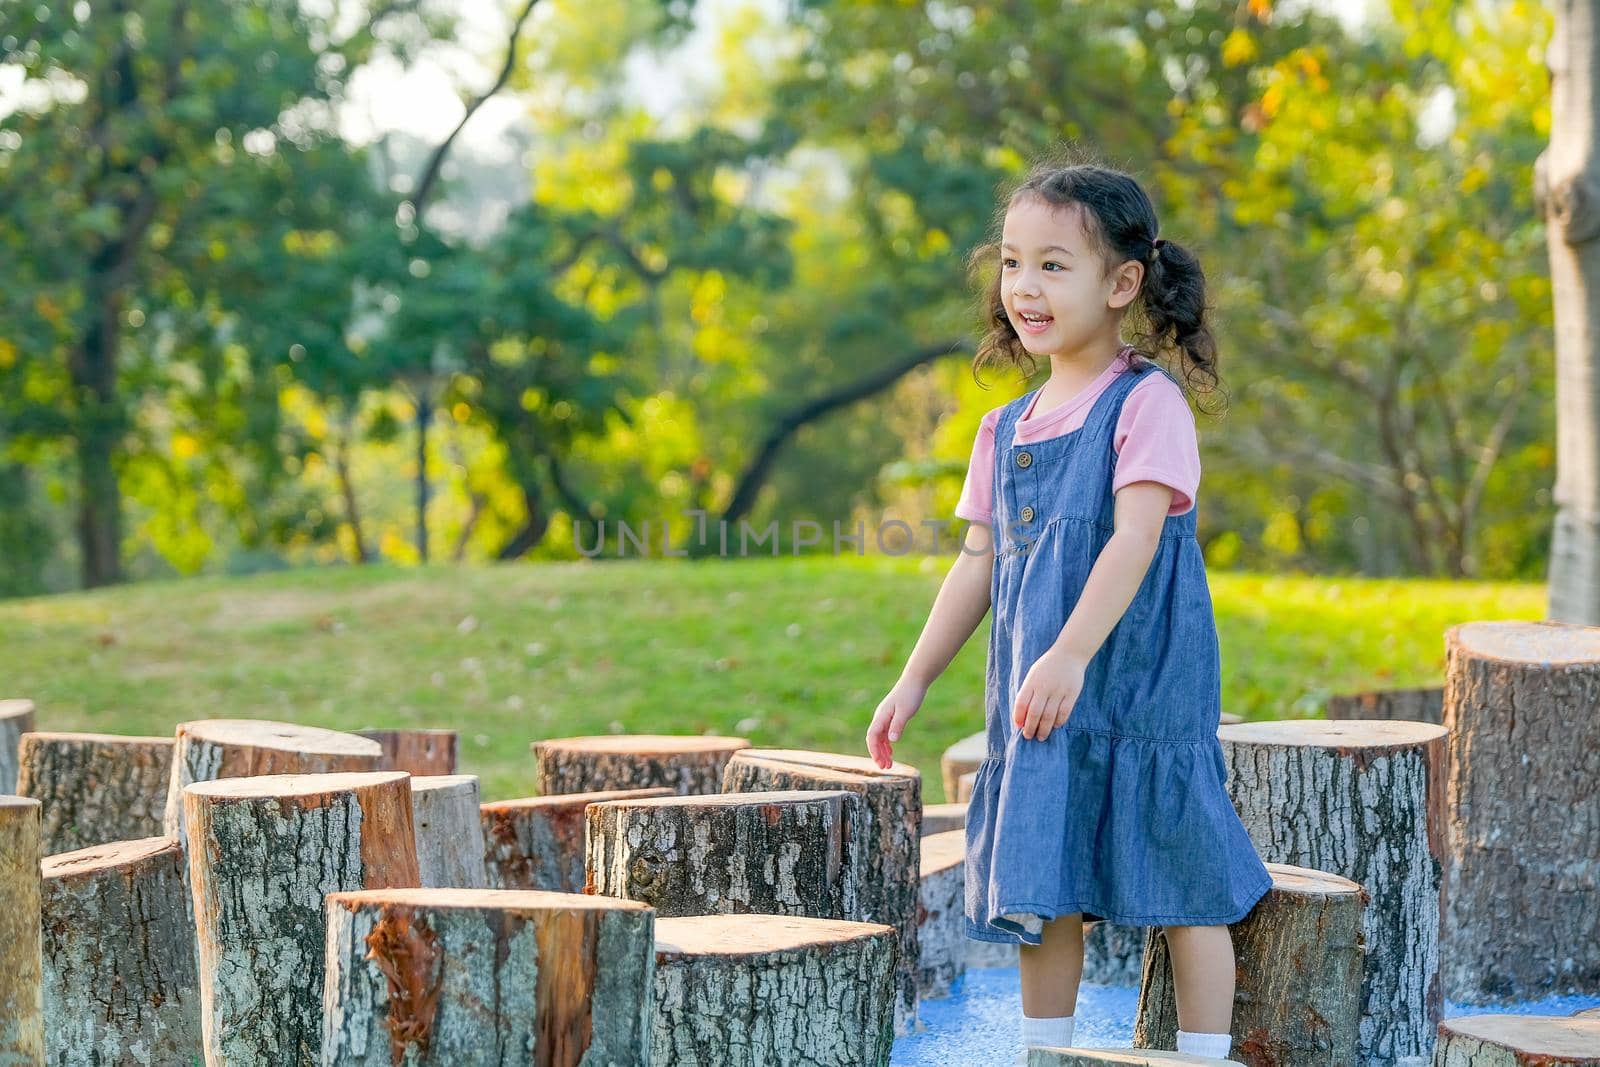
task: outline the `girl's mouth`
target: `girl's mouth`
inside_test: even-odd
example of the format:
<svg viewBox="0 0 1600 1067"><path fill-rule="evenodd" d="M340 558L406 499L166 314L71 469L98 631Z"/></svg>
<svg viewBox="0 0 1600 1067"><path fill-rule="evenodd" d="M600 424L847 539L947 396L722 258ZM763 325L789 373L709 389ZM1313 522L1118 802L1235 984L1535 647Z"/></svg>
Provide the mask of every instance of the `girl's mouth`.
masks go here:
<svg viewBox="0 0 1600 1067"><path fill-rule="evenodd" d="M1018 321L1023 330L1031 334L1039 334L1045 332L1053 323L1053 317L1045 316L1035 316L1031 314L1018 314Z"/></svg>

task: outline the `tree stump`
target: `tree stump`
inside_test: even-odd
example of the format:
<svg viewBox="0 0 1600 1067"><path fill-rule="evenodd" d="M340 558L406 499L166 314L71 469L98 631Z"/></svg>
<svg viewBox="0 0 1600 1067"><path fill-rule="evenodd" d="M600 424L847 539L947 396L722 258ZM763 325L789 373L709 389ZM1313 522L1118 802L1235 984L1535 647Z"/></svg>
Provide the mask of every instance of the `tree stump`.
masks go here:
<svg viewBox="0 0 1600 1067"><path fill-rule="evenodd" d="M1033 1048L1028 1050L1027 1067L1224 1067L1238 1064L1234 1059L1220 1059L1176 1052L1144 1049L1055 1049Z"/></svg>
<svg viewBox="0 0 1600 1067"><path fill-rule="evenodd" d="M401 772L266 775L199 782L184 788L184 805L190 873L199 944L199 975L206 1063L245 1067L281 1067L319 1063L325 938L324 897L331 892L417 885L418 875L407 773Z"/></svg>
<svg viewBox="0 0 1600 1067"><path fill-rule="evenodd" d="M105 843L51 857L43 863L43 978L48 1062L63 1067L79 1064L136 1064L157 1067L196 1063L201 1054L201 1024L193 929L187 921L182 848L170 837Z"/></svg>
<svg viewBox="0 0 1600 1067"><path fill-rule="evenodd" d="M430 729L398 729L386 730L369 729L358 731L360 736L379 742L383 753L379 769L405 771L416 777L453 775L457 773L458 735L454 730Z"/></svg>
<svg viewBox="0 0 1600 1067"><path fill-rule="evenodd" d="M586 882L585 862L586 826L584 812L588 805L598 801L675 795L671 788L635 789L524 798L483 804L479 810L486 851L486 872L490 888L582 893Z"/></svg>
<svg viewBox="0 0 1600 1067"><path fill-rule="evenodd" d="M1578 1018L1589 1018L1600 1019L1600 1007L1593 1007L1595 1008L1582 1009L1573 1013L1571 1017Z"/></svg>
<svg viewBox="0 0 1600 1067"><path fill-rule="evenodd" d="M1366 954L1357 1063L1379 1064L1430 1056L1443 1005L1438 975L1444 820L1442 816L1445 728L1429 724L1380 720L1282 720L1225 727L1219 732L1229 770L1229 788L1244 825L1264 862L1300 865L1356 880L1372 900L1363 922Z"/></svg>
<svg viewBox="0 0 1600 1067"><path fill-rule="evenodd" d="M1019 946L1015 943L992 942L968 938L964 959L965 970L1019 966Z"/></svg>
<svg viewBox="0 0 1600 1067"><path fill-rule="evenodd" d="M702 795L719 793L725 766L735 752L749 747L749 741L736 737L700 735L653 735L621 734L550 739L534 742L531 747L537 763L537 790L543 795L567 794L666 787L679 795Z"/></svg>
<svg viewBox="0 0 1600 1067"><path fill-rule="evenodd" d="M87 733L32 732L22 735L19 748L20 770L16 792L41 800L43 854L53 855L104 843L142 839L163 834L163 815L175 741L168 737L142 737Z"/></svg>
<svg viewBox="0 0 1600 1067"><path fill-rule="evenodd" d="M586 810L586 892L644 902L654 907L659 917L756 913L844 919L855 915L862 864L851 829L859 823L859 795L848 791L794 791L623 799L591 803Z"/></svg>
<svg viewBox="0 0 1600 1067"><path fill-rule="evenodd" d="M1244 919L1230 927L1236 960L1236 985L1232 1020L1233 1058L1252 1067L1346 1067L1357 1062L1363 953L1362 922L1369 897L1358 883L1331 873L1269 862L1274 886ZM1147 942L1133 1044L1142 1048L1175 1048L1178 1025L1175 989L1164 930L1153 926Z"/></svg>
<svg viewBox="0 0 1600 1067"><path fill-rule="evenodd" d="M959 780L964 774L975 773L987 753L987 731L981 731L961 739L950 746L942 753L940 766L943 789L947 802L961 802L959 795Z"/></svg>
<svg viewBox="0 0 1600 1067"><path fill-rule="evenodd" d="M664 918L656 920L655 989L650 1062L679 1067L853 1067L888 1064L894 1035L896 932L886 925L792 916L740 915Z"/></svg>
<svg viewBox="0 0 1600 1067"><path fill-rule="evenodd" d="M965 971L967 939L964 924L966 834L964 828L922 837L920 858L918 997L941 998L950 996L955 982Z"/></svg>
<svg viewBox="0 0 1600 1067"><path fill-rule="evenodd" d="M924 805L920 828L921 835L925 838L934 834L965 828L967 809L968 805L964 803L950 803L946 804Z"/></svg>
<svg viewBox="0 0 1600 1067"><path fill-rule="evenodd" d="M1490 1014L1453 1017L1440 1022L1434 1067L1600 1067L1600 1019L1568 1016L1538 1016Z"/></svg>
<svg viewBox="0 0 1600 1067"><path fill-rule="evenodd" d="M1219 718L1219 726L1231 725L1240 723L1244 721L1242 716L1234 713L1221 712Z"/></svg>
<svg viewBox="0 0 1600 1067"><path fill-rule="evenodd" d="M34 799L0 794L0 916L0 1064L4 1067L33 1067L44 1062L45 1050L43 1019L40 852L40 803Z"/></svg>
<svg viewBox="0 0 1600 1067"><path fill-rule="evenodd" d="M290 774L378 771L383 752L379 743L348 733L273 721L245 719L213 719L183 723L178 726L165 808L164 833L183 840L184 826L183 789L192 783L230 778Z"/></svg>
<svg viewBox="0 0 1600 1067"><path fill-rule="evenodd" d="M857 827L851 831L858 844L852 846L866 859L858 881L860 892L854 920L892 925L898 930L896 1036L912 1032L917 1026L917 941L920 875L921 775L914 766L896 762L884 770L868 757L789 749L745 749L731 759L722 781L725 793L793 789L830 790L845 789L863 796Z"/></svg>
<svg viewBox="0 0 1600 1067"><path fill-rule="evenodd" d="M479 778L475 775L412 776L410 783L412 808L420 881L422 887L474 889L488 888L485 842L480 811Z"/></svg>
<svg viewBox="0 0 1600 1067"><path fill-rule="evenodd" d="M965 804L969 803L975 788L976 772L968 772L960 775L957 781L956 797L958 802Z"/></svg>
<svg viewBox="0 0 1600 1067"><path fill-rule="evenodd" d="M18 757L18 744L21 734L33 731L35 707L31 700L21 699L0 699L0 794L15 794L19 768Z"/></svg>
<svg viewBox="0 0 1600 1067"><path fill-rule="evenodd" d="M1082 974L1083 980L1100 984L1126 986L1140 983L1150 927L1124 925L1102 920L1084 925L1084 964Z"/></svg>
<svg viewBox="0 0 1600 1067"><path fill-rule="evenodd" d="M1445 995L1469 1003L1506 1002L1556 994L1600 994L1600 955L1588 948L1600 943L1600 825L1594 789L1600 774L1600 717L1589 712L1600 700L1600 629L1549 622L1476 622L1451 627L1446 634L1445 726L1449 728L1449 772L1446 801L1449 823L1442 967Z"/></svg>
<svg viewBox="0 0 1600 1067"><path fill-rule="evenodd" d="M330 1067L391 1067L576 1067L580 1063L644 1067L649 1038L655 944L653 911L644 904L583 895L473 889L392 889L332 894L328 897L322 1062Z"/></svg>
<svg viewBox="0 0 1600 1067"><path fill-rule="evenodd" d="M1423 687L1419 688L1392 689L1333 695L1328 700L1325 706L1325 715L1328 720L1381 719L1423 722L1439 725L1443 723L1443 687Z"/></svg>

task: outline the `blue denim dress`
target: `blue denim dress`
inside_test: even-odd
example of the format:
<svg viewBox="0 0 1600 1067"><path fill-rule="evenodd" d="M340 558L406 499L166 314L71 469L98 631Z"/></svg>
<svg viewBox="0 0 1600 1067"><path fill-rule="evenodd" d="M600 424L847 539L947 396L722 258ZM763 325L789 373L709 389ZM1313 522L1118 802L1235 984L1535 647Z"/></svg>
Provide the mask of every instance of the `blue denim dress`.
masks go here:
<svg viewBox="0 0 1600 1067"><path fill-rule="evenodd" d="M1207 925L1235 923L1269 890L1272 881L1230 800L1218 731L1221 709L1219 648L1203 559L1195 537L1196 509L1167 518L1148 572L1125 613L1087 666L1083 688L1067 720L1042 741L1023 737L1011 718L1027 670L1055 642L1080 596L1094 562L1114 530L1114 432L1125 398L1145 374L1168 372L1135 355L1132 366L1113 377L1078 430L1025 445L1013 444L1015 426L1038 389L1003 407L996 426L993 526L996 550L991 589L992 621L986 673L987 754L977 771L966 820L965 931L971 939L1039 945L1043 921L1073 913L1126 925Z"/></svg>

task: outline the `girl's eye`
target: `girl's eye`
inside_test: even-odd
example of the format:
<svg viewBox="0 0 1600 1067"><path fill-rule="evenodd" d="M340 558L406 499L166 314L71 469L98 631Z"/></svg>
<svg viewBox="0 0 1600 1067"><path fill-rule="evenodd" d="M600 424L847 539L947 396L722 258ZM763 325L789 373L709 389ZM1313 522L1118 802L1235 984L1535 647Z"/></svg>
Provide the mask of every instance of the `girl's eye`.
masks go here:
<svg viewBox="0 0 1600 1067"><path fill-rule="evenodd" d="M1009 258L1002 258L1002 267L1009 268L1016 265L1016 260ZM1045 267L1057 267L1062 269L1066 269L1064 265L1053 261L1047 261Z"/></svg>

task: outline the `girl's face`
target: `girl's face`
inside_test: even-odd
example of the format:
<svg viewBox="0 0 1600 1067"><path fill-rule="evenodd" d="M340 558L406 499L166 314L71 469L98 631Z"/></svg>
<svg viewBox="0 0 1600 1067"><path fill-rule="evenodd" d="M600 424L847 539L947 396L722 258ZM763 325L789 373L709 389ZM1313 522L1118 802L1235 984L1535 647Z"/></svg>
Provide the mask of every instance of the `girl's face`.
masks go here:
<svg viewBox="0 0 1600 1067"><path fill-rule="evenodd" d="M1143 268L1130 260L1107 277L1100 257L1086 239L1082 225L1084 208L1080 205L1054 206L1037 197L1025 196L1010 204L1004 221L1001 254L1001 298L1011 323L1026 349L1035 356L1078 352L1115 333L1124 307L1136 296Z"/></svg>

